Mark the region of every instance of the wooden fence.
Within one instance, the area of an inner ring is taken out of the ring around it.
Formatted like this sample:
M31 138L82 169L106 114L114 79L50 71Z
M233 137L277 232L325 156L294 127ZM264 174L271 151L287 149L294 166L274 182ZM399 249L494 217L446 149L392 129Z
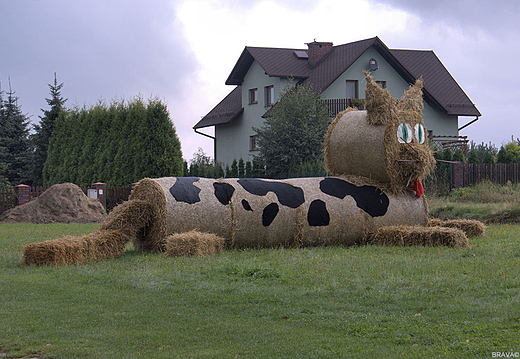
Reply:
M15 196L14 187L0 187L0 213L2 213L7 210L11 208L15 207L16 203L15 200Z
M482 182L487 181L504 185L509 181L512 183L520 183L520 164L516 163L495 163L491 164L464 164L464 186L468 186Z
M106 199L107 211L109 211L124 201L128 200L132 188L130 185L125 187L115 187L107 188L107 197ZM16 193L14 187L0 187L0 214L10 209L15 207L17 203L16 198ZM38 197L50 187L38 186L30 188L30 198L32 199ZM86 195L88 190L91 187L85 186L81 188Z

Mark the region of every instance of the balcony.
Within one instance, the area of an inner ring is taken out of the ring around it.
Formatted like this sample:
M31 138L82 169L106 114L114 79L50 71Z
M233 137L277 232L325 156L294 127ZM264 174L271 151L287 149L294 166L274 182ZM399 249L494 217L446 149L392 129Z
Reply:
M466 159L468 155L468 142L469 144L468 136L447 136L433 135L429 135L429 140L432 147L437 148L437 151L442 151L446 149L449 149L453 151L457 149L457 148L461 149Z
M359 109L364 109L364 99L348 99L323 99L324 102L328 108L330 117L335 118L337 114L349 107L356 107Z

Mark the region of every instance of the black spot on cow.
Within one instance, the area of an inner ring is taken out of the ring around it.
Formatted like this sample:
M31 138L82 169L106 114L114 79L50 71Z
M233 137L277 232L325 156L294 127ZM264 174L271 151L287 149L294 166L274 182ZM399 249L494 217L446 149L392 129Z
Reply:
M220 203L224 205L228 205L230 202L235 189L233 186L227 183L215 182L214 184L213 182L215 196L216 196Z
M327 210L325 202L318 199L311 202L308 212L307 217L308 224L311 226L328 226L330 222L330 216Z
M241 201L243 208L247 211L253 211L253 210L250 205L248 201L244 199Z
M285 206L292 208L298 208L304 201L304 193L302 189L283 182L278 182L255 179L251 179L239 179L238 182L245 190L254 195L264 196L269 192L275 193L280 203Z
M190 204L200 202L199 194L201 190L193 184L200 179L197 177L177 177L175 184L171 187L169 191L176 201L180 202L184 202Z
M264 208L262 216L262 225L266 227L270 225L273 221L277 215L279 211L279 207L277 203L272 203L270 204Z
M320 190L329 195L342 199L347 195L349 195L353 197L358 207L368 213L370 216L375 217L382 216L386 214L389 204L389 199L387 195L379 189L377 187L364 185L359 187L346 181L336 178L324 178L320 183Z

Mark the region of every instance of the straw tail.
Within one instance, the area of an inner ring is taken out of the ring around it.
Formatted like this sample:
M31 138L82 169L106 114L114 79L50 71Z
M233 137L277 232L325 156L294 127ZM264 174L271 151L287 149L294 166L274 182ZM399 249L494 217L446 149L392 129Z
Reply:
M166 236L166 201L163 191L155 181L148 179L142 179L134 189L128 201L121 204L111 211L105 221L101 223L97 230L87 235L75 237L70 236L38 243L31 243L24 248L24 265L63 265L81 263L119 256L125 251L125 247L128 242L133 242L136 251L147 252L158 252L164 250L164 240Z

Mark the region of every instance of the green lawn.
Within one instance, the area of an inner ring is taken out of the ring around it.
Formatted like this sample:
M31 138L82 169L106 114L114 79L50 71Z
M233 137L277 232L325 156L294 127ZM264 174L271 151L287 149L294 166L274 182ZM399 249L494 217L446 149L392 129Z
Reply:
M130 248L123 257L80 265L56 267L22 267L22 251L26 243L93 231L97 225L64 225L0 224L0 357L21 357L36 353L45 358L361 358L491 358L493 352L520 352L520 225L490 225L485 238L471 239L472 249L363 247L333 247L226 251L217 256L170 258L157 254L139 254Z

